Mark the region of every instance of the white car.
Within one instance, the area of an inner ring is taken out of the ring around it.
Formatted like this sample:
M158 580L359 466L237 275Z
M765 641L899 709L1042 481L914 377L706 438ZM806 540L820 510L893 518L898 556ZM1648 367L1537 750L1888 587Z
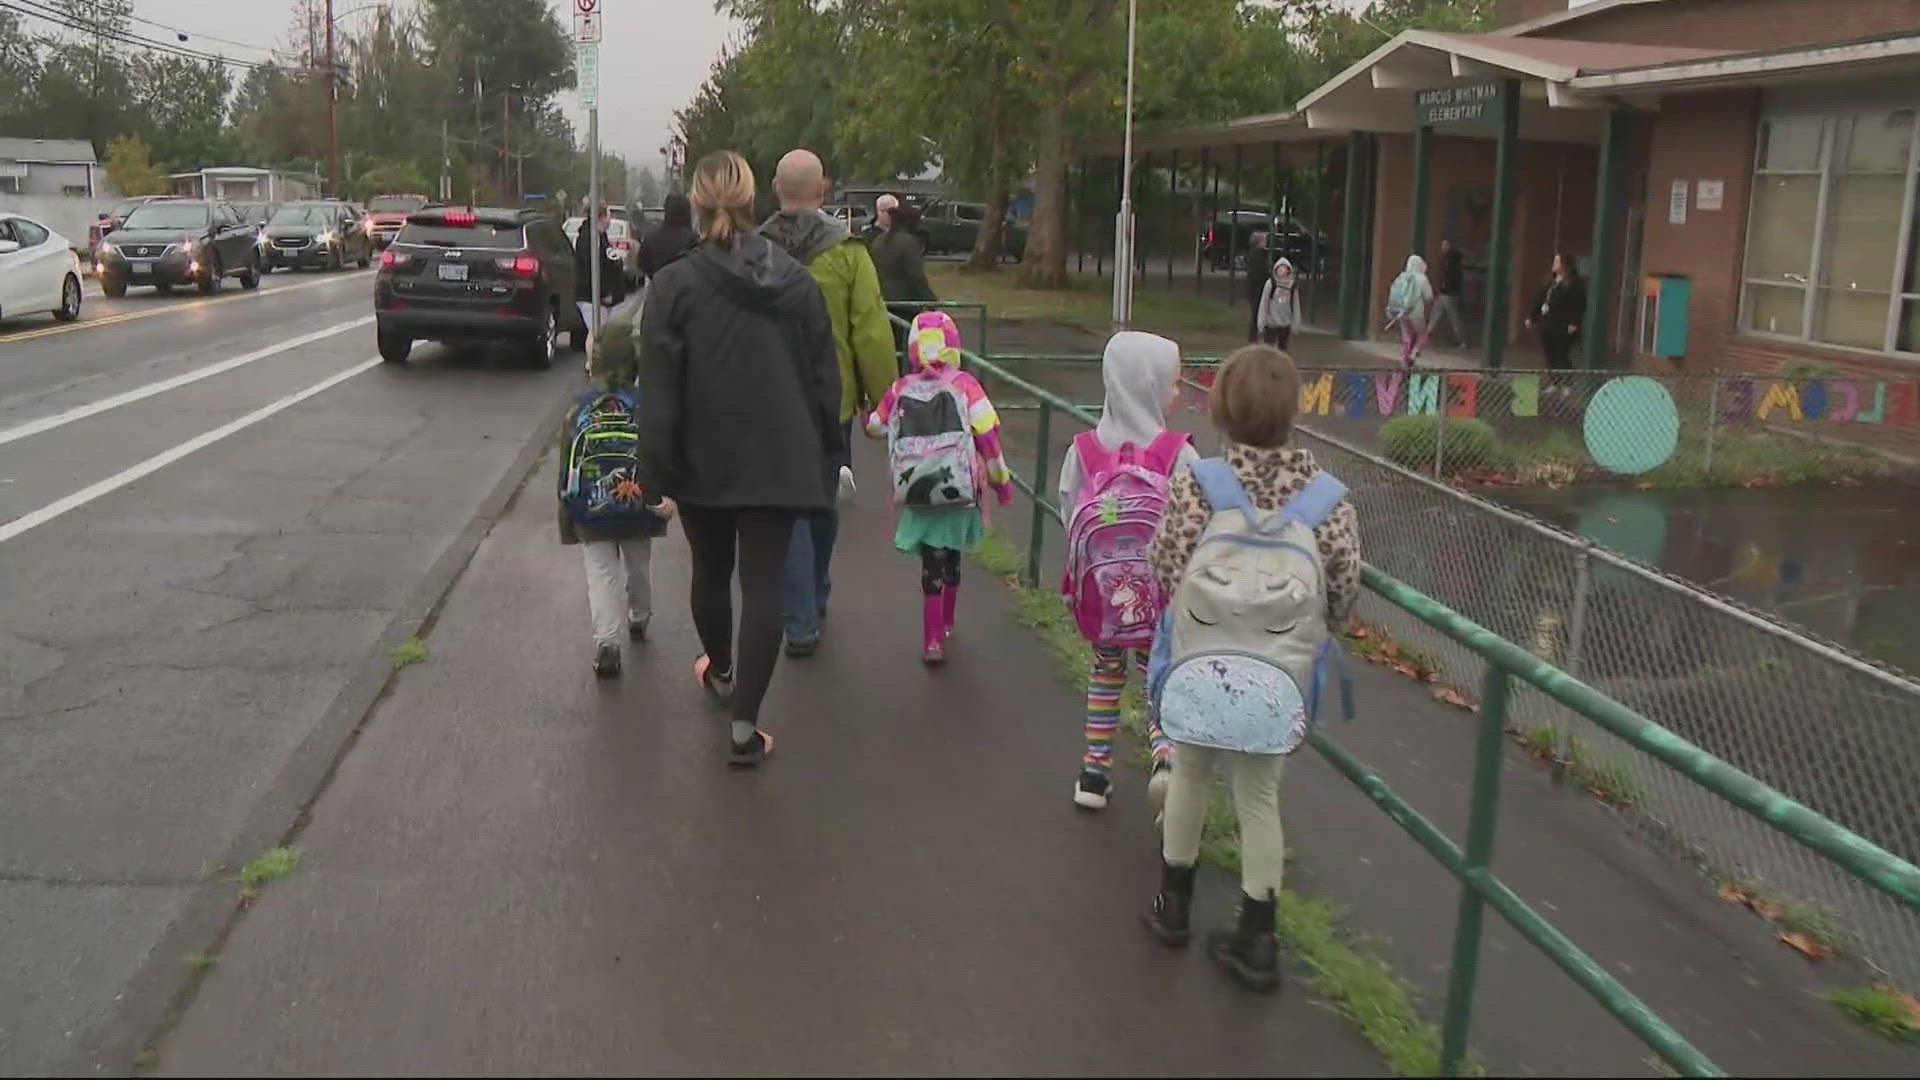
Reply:
M30 314L49 313L61 321L72 322L79 317L82 299L80 266L68 240L35 220L0 212L0 319L11 320Z

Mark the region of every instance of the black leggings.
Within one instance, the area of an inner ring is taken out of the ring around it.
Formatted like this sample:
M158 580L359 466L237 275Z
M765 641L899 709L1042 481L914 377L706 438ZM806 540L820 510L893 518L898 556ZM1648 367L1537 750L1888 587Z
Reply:
M927 595L939 595L948 586L957 586L960 581L960 551L953 549L924 546L920 548L922 567L922 581L923 593Z
M691 613L701 645L717 671L733 670L732 720L755 725L777 661L782 633L782 577L796 513L784 510L701 507L682 504L680 513L692 556ZM741 598L738 664L734 664L732 588L737 545Z

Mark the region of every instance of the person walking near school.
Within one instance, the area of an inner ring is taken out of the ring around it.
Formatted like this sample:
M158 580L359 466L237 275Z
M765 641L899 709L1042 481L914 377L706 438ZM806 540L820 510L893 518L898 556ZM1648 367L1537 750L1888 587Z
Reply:
M1571 351L1579 336L1587 302L1586 287L1571 257L1558 252L1554 257L1550 277L1531 309L1525 325L1537 330L1547 365L1552 370L1571 370Z
M731 709L731 765L756 766L772 751L772 738L759 724L760 707L773 675L780 647L781 577L796 521L832 506L833 464L845 454L838 362L824 296L804 267L751 228L755 191L753 172L739 155L724 150L703 157L694 171L691 201L704 239L693 251L659 271L640 317L639 395L642 486L675 502L692 555L691 612L704 653L695 663L695 676L708 693ZM737 651L733 623L733 580L737 566L741 604Z
M1457 347L1464 348L1466 344L1464 318L1459 301L1464 292L1464 260L1462 252L1449 240L1443 239L1441 243L1439 274L1432 314L1426 332L1429 339L1436 335L1444 321L1450 328Z
M1321 687L1332 687L1339 645L1334 632L1346 621L1359 592L1360 552L1355 512L1341 483L1318 469L1310 452L1287 445L1299 403L1300 375L1288 355L1268 346L1248 346L1228 357L1211 391L1211 412L1223 438L1223 457L1202 460L1176 479L1150 556L1161 585L1173 599L1155 642L1151 681L1162 724L1176 747L1163 831L1161 885L1142 921L1153 938L1173 948L1187 945L1194 875L1213 776L1218 768L1228 773L1243 848L1238 928L1208 935L1209 953L1239 981L1253 990L1274 990L1280 983L1274 917L1286 858L1278 793L1285 755L1300 747L1318 710Z
M1166 600L1146 556L1164 513L1171 478L1200 458L1187 434L1168 430L1166 416L1179 392L1180 354L1176 342L1141 331L1121 331L1108 340L1101 363L1106 396L1099 426L1074 438L1061 464L1058 505L1068 510L1068 559L1063 591L1080 630L1094 650L1087 686L1085 725L1086 746L1074 791L1074 805L1090 810L1105 809L1111 788L1112 755L1131 658L1144 686L1148 650ZM1148 736L1152 765L1147 792L1157 814L1164 805L1170 776L1171 747L1149 709Z
M926 241L916 232L921 218L919 210L911 205L900 205L896 204L881 215L884 230L871 242L871 253L884 299L890 304L897 302L936 303L938 298L927 279L924 264ZM898 361L898 374L905 375L909 371L905 351L907 327L889 320L895 339L895 354ZM902 317L910 317L917 312L909 307Z
M873 407L898 374L890 326L875 266L865 244L851 235L845 225L822 212L827 184L821 160L809 150L795 149L780 159L774 182L782 209L760 226L760 233L806 267L823 290L832 322L840 379L839 415L845 444L850 439L851 419ZM832 504L798 522L788 556L784 582L785 637L788 656L808 656L816 650L831 588L830 565L839 523L838 511ZM842 497L853 494L851 462L843 450L836 460Z
M665 196L661 222L650 230L641 241L639 251L639 264L643 279L649 281L663 268L689 251L698 244L699 238L693 229L691 205L686 195L675 192Z
M1428 279L1425 260L1417 254L1408 257L1405 269L1394 280L1389 291L1386 309L1390 325L1398 325L1403 348L1402 361L1404 367L1412 369L1424 346L1427 309L1435 294Z
M915 317L908 344L912 372L892 383L863 425L870 436L886 435L896 520L894 543L897 551L920 556L923 618L923 663L943 664L956 616L962 554L977 547L985 533L984 497L990 489L1003 507L1012 500L1011 475L1002 454L999 416L978 380L960 368L960 333L949 314L935 310Z
M650 562L653 539L664 534L675 509L673 502L645 490L640 478L637 367L631 311L603 325L590 354L588 373L591 385L579 395L561 428L558 523L560 543L581 546L594 642L593 671L601 678L619 677L623 664L621 633L635 642L645 641L652 613Z
M575 297L583 325L590 328L594 325L592 311L593 304L598 301L604 312L615 308L625 297L625 278L620 260L613 256L607 230L611 218L609 208L602 206L599 218L597 256L600 262L600 291L597 298L594 293L592 273L595 231L584 221L575 237L574 254L576 280Z
M1261 342L1283 350L1288 348L1293 328L1303 322L1295 269L1290 261L1282 255L1273 261L1272 270L1262 290L1256 306L1257 322Z
M1247 339L1249 343L1257 343L1260 339L1260 304L1265 282L1269 280L1273 258L1278 252L1271 250L1268 234L1262 230L1251 233L1245 260L1246 275L1243 284L1249 308L1249 318Z

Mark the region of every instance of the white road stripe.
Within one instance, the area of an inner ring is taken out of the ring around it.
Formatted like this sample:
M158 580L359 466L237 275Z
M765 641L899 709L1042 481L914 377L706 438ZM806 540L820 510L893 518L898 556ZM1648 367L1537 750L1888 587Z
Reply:
M306 334L257 351L200 368L9 429L0 430L0 445L31 436L234 369L373 322L375 317L369 315Z
M0 525L0 544L151 474L187 456L383 363L380 357L374 357L174 447L119 473L91 485L39 509Z

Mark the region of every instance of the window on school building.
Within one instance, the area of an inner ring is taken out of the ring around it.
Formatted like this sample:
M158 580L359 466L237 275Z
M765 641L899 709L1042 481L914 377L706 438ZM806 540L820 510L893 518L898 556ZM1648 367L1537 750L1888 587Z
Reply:
M1751 204L1742 307L1742 327L1752 332L1870 351L1920 353L1920 213L1916 213L1916 163L1920 158L1916 109L1838 115L1774 117L1761 123Z

